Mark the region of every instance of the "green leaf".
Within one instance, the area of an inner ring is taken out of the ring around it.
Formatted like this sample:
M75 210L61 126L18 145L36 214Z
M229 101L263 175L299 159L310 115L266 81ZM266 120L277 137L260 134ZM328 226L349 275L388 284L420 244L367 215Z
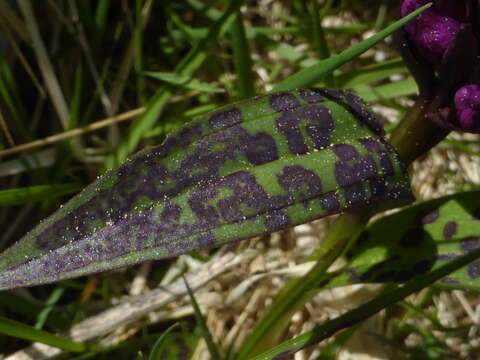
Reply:
M350 209L379 203L386 209L412 200L406 170L392 147L382 138L383 130L364 102L350 92L324 89L309 89L266 95L230 105L201 116L171 134L161 145L142 151L120 167L105 174L31 231L22 239L0 255L0 289L41 284L93 273L150 260L171 257L201 248L214 246L271 232Z
M224 92L224 90L213 86L207 83L205 83L191 77L174 73L156 72L145 71L144 74L153 78L175 85L186 88L192 90L196 90L202 92L213 93L217 93Z
M451 195L416 205L400 212L383 218L370 225L360 237L358 243L348 252L349 264L348 269L340 276L331 282L331 286L339 286L347 283L370 282L404 282L414 277L437 268L443 264L480 247L480 191L474 191ZM455 284L480 287L480 263L474 263L449 275L443 282L450 284Z
M349 328L353 325L365 320L379 311L422 289L446 276L471 263L480 259L480 247L462 256L459 256L450 262L441 264L438 268L432 271L418 276L410 280L403 286L390 286L378 296L364 304L344 314L322 324L309 331L282 343L266 352L254 357L253 360L265 360L290 358L296 352L306 347L320 342L328 338L340 330Z
M328 74L329 74L347 62L357 57L372 47L380 41L394 32L410 21L431 6L431 4L427 4L387 27L373 36L352 47L351 47L337 55L321 61L315 65L298 72L288 78L274 87L273 91L277 91L293 89L299 87L311 86L323 79Z
M2 317L0 317L0 333L11 336L27 340L39 342L72 352L82 352L86 350L85 344L74 342L64 338L53 335L45 331L36 329L32 327L19 322Z
M335 81L338 87L344 89L352 88L358 85L370 84L377 81L382 80L391 76L403 73L408 73L408 70L401 58L397 58L379 63L368 65L361 68L343 73L335 77Z
M37 201L48 200L59 197L79 191L83 187L79 184L71 183L69 184L47 185L41 185L0 191L0 207L7 206L18 205Z
M208 328L205 320L201 312L200 308L190 287L186 279L184 277L184 282L187 289L188 293L194 312L197 323L200 329L200 332L206 343L210 355L213 360L221 360L221 357L217 347L213 340L212 336Z
M169 334L171 334L174 329L178 327L178 323L175 323L165 330L157 340L152 348L152 349L148 358L148 360L154 360L161 359L162 353L165 351L166 347L166 340Z

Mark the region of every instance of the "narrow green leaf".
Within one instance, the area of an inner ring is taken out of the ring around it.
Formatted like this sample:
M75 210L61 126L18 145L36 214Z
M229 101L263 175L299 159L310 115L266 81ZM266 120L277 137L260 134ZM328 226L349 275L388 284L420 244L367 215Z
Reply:
M169 334L178 327L178 323L175 323L165 330L157 340L152 348L152 349L148 358L148 360L155 360L162 359L162 354L165 350L166 340Z
M39 201L53 199L79 191L83 187L79 184L71 183L66 184L50 185L40 185L23 188L4 190L0 190L0 207L24 204Z
M329 57L331 58L319 62L316 65L303 70L296 73L274 87L273 91L277 91L293 89L299 87L311 86L321 80L325 76L352 59L357 57L361 54L369 49L386 37L390 35L431 6L431 4L427 4L387 27L373 36L350 48L335 56Z
M32 341L34 341L46 344L65 350L73 352L82 352L86 350L85 344L75 342L49 333L45 331L36 329L32 327L19 322L2 317L0 317L0 333L10 336Z
M196 320L203 338L205 341L211 357L214 360L221 360L221 357L216 345L213 340L212 336L207 326L198 304L192 291L186 279L183 278L193 308Z
M195 90L208 93L215 93L224 92L224 90L213 86L209 84L187 76L183 76L179 74L174 73L156 72L145 71L144 74L151 77L165 82L192 90Z
M251 97L255 95L254 78L254 73L252 70L252 61L250 55L250 51L247 39L246 38L242 15L241 11L237 11L237 15L233 24L231 32L232 34L232 42L234 66L237 74L238 90L241 99Z
M352 88L358 85L370 84L374 82L388 78L390 76L409 72L401 58L396 58L379 63L368 65L361 68L343 73L334 77L339 88Z
M230 241L248 238L362 206L380 203L386 207L402 204L412 199L406 170L392 147L382 138L383 130L364 102L352 93L325 89L307 89L261 96L224 107L196 119L171 134L161 145L142 151L120 167L105 174L35 228L22 239L0 255L0 289L41 284L133 264L143 261L170 257L205 247L217 246Z
M379 101L385 99L389 99L401 96L413 95L418 93L418 85L412 77L405 78L406 79L371 88L370 87L357 88L354 90L358 91L359 95L367 101Z

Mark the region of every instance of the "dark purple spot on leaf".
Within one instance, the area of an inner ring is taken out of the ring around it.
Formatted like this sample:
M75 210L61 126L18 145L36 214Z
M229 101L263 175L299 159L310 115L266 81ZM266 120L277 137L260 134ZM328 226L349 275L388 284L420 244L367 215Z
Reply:
M272 136L271 136L266 133L259 133L253 136L246 140L246 149L245 154L247 158L251 163L255 165L259 165L273 161L279 159L277 148L275 141Z
M321 93L318 89L313 88L311 89L303 89L299 90L299 93L302 98L303 99L307 102L311 104L321 102L325 100Z
M320 204L323 209L329 213L337 212L340 208L340 201L337 194L333 192L329 192L320 197L319 200Z
M244 217L248 217L257 213L266 212L270 207L271 200L266 192L257 182L255 176L246 171L239 171L223 178L220 183L215 187L219 189L219 192L221 188L229 189L233 194L217 200L217 207L222 218L229 223L240 219Z
M384 180L382 179L376 179L374 178L369 180L369 184L371 193L375 198L382 198L387 192L387 186Z
M213 233L209 231L209 232L204 233L195 237L194 241L200 249L212 247L216 245L216 241L215 237Z
M446 223L443 229L443 235L445 238L446 239L451 239L457 232L457 223L453 221L450 221Z
M359 154L355 147L351 145L345 144L338 144L333 146L333 152L343 161L347 161L352 160L358 158Z
M453 253L447 253L445 254L441 254L436 257L437 260L442 261L449 261L454 259L458 257L458 255Z
M242 111L238 108L234 107L227 110L224 110L216 113L210 117L209 122L210 127L216 129L229 127L237 124L243 121Z
M311 105L286 112L276 119L277 130L285 136L290 150L293 154L303 154L307 153L309 149L304 138L304 131L310 137L314 144L315 149L320 150L330 145L330 137L334 127L333 120L327 107L316 105Z
M385 134L383 128L378 121L375 116L368 108L368 106L365 101L354 94L350 92L342 90L322 89L318 89L319 92L327 98L337 101L340 104L346 107L355 117L358 122L362 125L369 127L375 134L381 136Z
M480 277L480 262L478 261L469 265L467 270L468 274L471 279L475 279L479 277Z
M362 183L357 183L359 184L354 184L350 186L345 189L345 198L349 206L353 206L363 204L367 202L367 196L364 187Z
M285 166L282 173L277 176L278 181L280 185L286 192L292 202L295 200L299 201L308 200L321 194L322 194L322 186L320 178L312 171L304 168L298 165Z
M365 138L359 139L359 142L364 146L367 151L375 153L379 153L383 151L384 151L380 143L375 140L372 138L366 137L368 138Z
M275 111L279 112L283 112L290 111L300 106L300 101L292 94L288 92L283 92L281 93L274 94L269 97L269 101L271 108Z
M265 217L264 224L268 231L276 231L286 227L290 225L291 223L290 218L287 213L283 210L278 210L266 215Z
M432 210L425 215L421 217L421 220L420 220L422 224L431 224L438 220L439 216L439 208L437 208Z
M480 237L471 236L465 238L460 241L460 246L464 254L467 254L479 248L480 246Z
M442 284L443 283L448 284L459 284L459 281L448 277L441 279Z

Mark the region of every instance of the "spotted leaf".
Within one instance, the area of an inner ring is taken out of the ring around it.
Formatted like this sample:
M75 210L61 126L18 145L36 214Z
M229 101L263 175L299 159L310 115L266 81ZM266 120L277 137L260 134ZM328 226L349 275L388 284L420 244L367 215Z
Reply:
M474 191L447 196L413 206L396 214L385 217L373 223L360 236L356 244L349 252L349 269L333 281L332 285L342 285L350 283L367 282L404 282L414 277L435 269L461 255L465 255L480 247L480 191ZM475 262L443 279L443 282L474 286L480 286L480 262Z
M321 89L310 89L270 94L230 105L194 120L170 135L161 145L142 151L118 168L105 174L62 207L0 256L0 289L40 284L133 264L148 260L170 257L201 248L217 246L229 241L242 239L274 231L353 208L380 202L392 206L412 200L406 171L394 150L382 137L383 130L364 102L349 92Z

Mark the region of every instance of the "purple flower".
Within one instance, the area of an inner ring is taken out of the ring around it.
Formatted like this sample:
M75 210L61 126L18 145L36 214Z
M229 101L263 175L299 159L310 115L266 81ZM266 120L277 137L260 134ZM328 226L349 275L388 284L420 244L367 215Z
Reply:
M456 93L454 101L457 114L457 119L460 129L467 132L480 133L480 85L472 84L461 87Z
M440 62L444 54L454 42L461 28L461 23L457 19L462 18L462 1L444 0L437 0L433 6L425 11L416 18L406 25L406 31L417 47L422 56L430 62L436 64ZM428 3L428 0L406 0L402 3L401 10L402 17L407 15L418 8ZM451 4L455 1L455 6Z

